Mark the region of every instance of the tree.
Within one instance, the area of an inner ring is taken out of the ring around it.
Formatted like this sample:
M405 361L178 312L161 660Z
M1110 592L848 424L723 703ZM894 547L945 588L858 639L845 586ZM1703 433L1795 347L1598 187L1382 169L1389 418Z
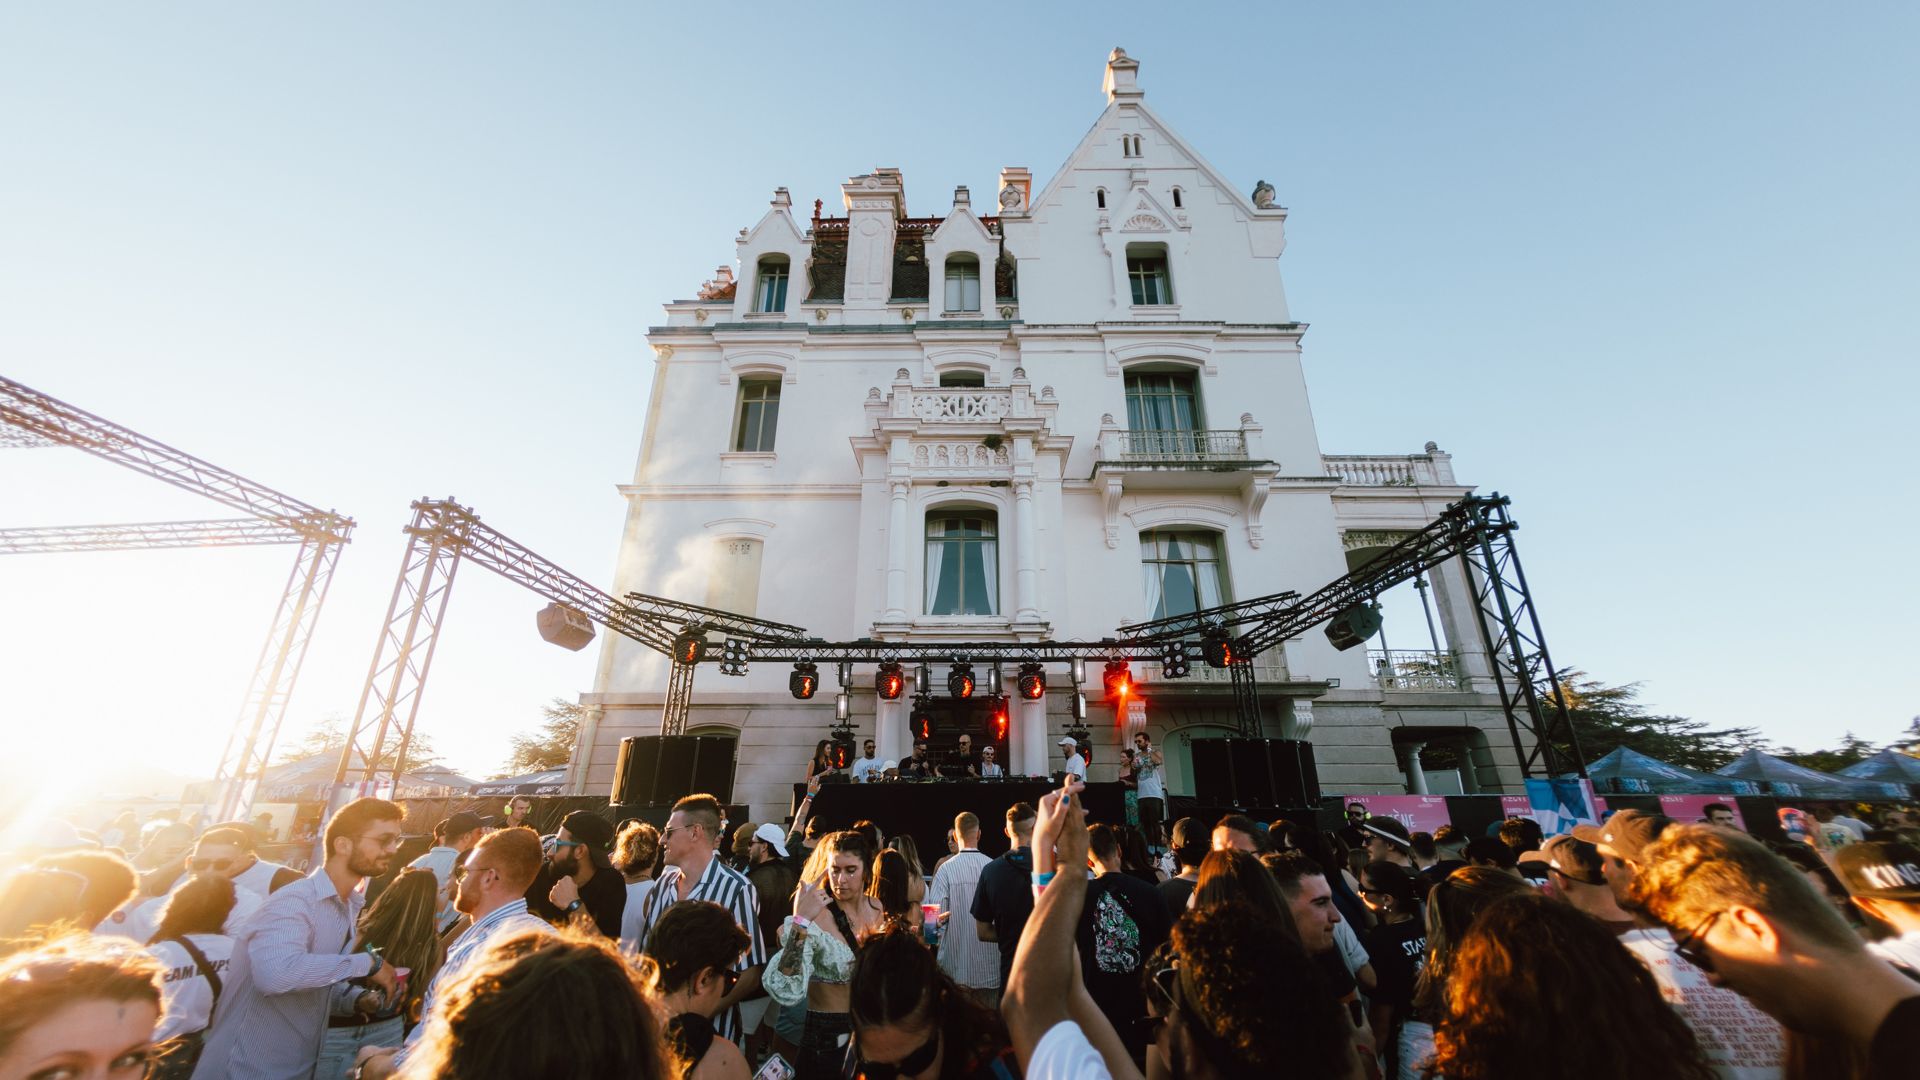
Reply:
M1902 734L1890 744L1891 748L1912 756L1920 757L1920 715L1912 718L1908 726Z
M1607 685L1574 668L1559 670L1558 674L1567 709L1577 735L1583 760L1592 762L1622 746L1672 764L1704 772L1717 769L1750 748L1768 749L1768 744L1753 727L1711 728L1706 722L1678 716L1649 714L1639 702L1640 683ZM1561 753L1571 755L1571 742L1556 744ZM1551 708L1553 701L1550 693L1544 704Z
M339 756L346 743L347 718L340 712L325 714L298 742L283 748L277 764L302 760L318 755ZM405 766L408 772L443 765L443 759L434 751L430 737L417 730L409 742ZM399 732L390 730L378 763L379 768L390 769L398 748ZM371 739L370 731L364 737Z
M513 735L511 742L511 751L503 776L565 767L569 762L589 707L557 697L542 708L543 722L534 733Z
M1844 735L1838 748L1831 750L1820 750L1803 752L1784 748L1778 756L1799 765L1825 772L1832 773L1873 756L1879 749L1878 745L1859 739L1849 730Z

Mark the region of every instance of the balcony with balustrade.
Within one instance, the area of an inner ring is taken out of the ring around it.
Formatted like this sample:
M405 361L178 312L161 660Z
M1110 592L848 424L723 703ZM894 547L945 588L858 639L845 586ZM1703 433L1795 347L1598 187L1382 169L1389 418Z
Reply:
M1472 687L1467 673L1458 656L1451 652L1439 652L1428 650L1368 650L1369 665L1380 688L1387 691L1431 693L1470 691Z
M1336 515L1345 533L1406 531L1422 529L1445 507L1473 489L1456 481L1450 455L1429 441L1424 453L1395 455L1321 455L1322 472L1339 480L1333 491Z
M1116 546L1120 533L1118 517L1122 495L1173 491L1232 493L1242 499L1249 542L1258 548L1262 536L1261 513L1280 464L1265 453L1261 444L1263 426L1250 414L1241 414L1239 428L1204 430L1129 430L1108 414L1103 416L1095 450L1094 481L1103 496L1108 546Z

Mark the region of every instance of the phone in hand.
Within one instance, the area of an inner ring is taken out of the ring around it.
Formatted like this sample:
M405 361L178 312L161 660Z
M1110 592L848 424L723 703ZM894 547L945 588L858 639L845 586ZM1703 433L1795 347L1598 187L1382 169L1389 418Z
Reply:
M753 1080L793 1080L796 1074L795 1068L778 1053L773 1053L754 1075Z

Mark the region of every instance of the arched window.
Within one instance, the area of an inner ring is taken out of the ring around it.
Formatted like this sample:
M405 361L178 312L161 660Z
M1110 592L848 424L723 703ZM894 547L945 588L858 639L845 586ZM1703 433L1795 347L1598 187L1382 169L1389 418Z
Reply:
M1098 188L1095 193L1096 195L1096 205L1098 209L1107 209L1106 192L1104 188Z
M956 254L948 257L945 266L945 310L949 312L978 312L981 306L980 267L978 259L970 254Z
M1142 533L1140 537L1143 579L1148 619L1157 619L1187 614L1227 602L1227 589L1222 566L1220 534L1209 531L1155 531Z
M992 510L967 508L935 511L927 516L926 526L925 607L927 615L998 615L998 575L997 516Z
M785 312L789 274L789 259L783 255L767 255L759 260L757 271L754 311L764 313Z
M1175 209L1183 209L1183 201L1182 190L1177 186L1172 189L1172 202Z

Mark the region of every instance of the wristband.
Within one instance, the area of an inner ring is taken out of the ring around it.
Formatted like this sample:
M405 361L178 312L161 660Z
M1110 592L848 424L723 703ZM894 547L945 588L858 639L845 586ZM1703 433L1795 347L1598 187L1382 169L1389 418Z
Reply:
M793 925L797 928L803 930L810 929L813 925L811 921L805 917L795 914L792 918Z

